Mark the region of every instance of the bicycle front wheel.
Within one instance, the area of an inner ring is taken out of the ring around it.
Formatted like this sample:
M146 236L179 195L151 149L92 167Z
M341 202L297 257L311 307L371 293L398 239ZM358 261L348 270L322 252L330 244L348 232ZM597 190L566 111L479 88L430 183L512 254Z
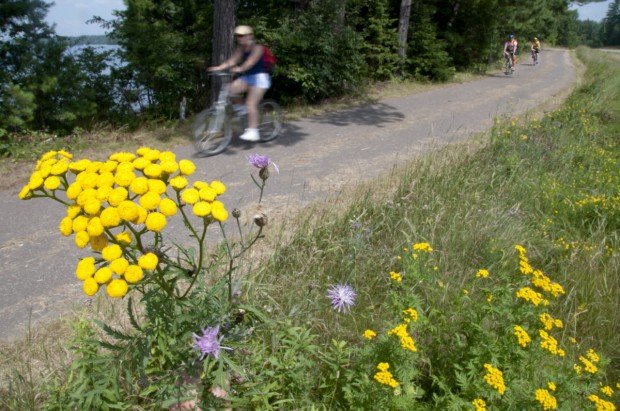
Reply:
M260 138L259 142L266 142L276 139L281 133L282 129L281 110L279 104L272 100L264 100L259 107L259 113L260 119L259 130Z
M229 117L223 112L218 112L213 109L205 109L197 115L192 127L194 145L198 154L202 156L209 156L218 154L224 151L231 141L232 137L232 125Z

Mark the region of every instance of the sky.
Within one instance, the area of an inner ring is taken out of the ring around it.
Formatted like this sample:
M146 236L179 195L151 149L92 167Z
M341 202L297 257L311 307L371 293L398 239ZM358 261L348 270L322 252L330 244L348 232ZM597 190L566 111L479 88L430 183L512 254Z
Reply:
M105 34L105 30L96 24L86 24L86 21L96 15L106 20L111 19L113 10L125 9L123 0L46 0L47 3L52 2L56 3L50 8L46 19L48 23L57 25L55 27L56 34L63 36L96 35Z
M574 7L570 7L573 9L577 8L579 15L579 20L586 20L601 21L605 16L612 1L613 0L608 0L602 2L592 3L582 6Z
M92 16L97 15L104 19L108 19L112 18L112 10L124 9L123 0L54 0L55 5L50 8L47 18L48 23L56 24L56 34L64 36L95 35L106 33L104 29L96 25L86 23ZM602 2L593 3L583 6L572 7L578 10L580 19L584 20L588 19L596 21L601 21L605 16L609 6L612 0L607 0Z

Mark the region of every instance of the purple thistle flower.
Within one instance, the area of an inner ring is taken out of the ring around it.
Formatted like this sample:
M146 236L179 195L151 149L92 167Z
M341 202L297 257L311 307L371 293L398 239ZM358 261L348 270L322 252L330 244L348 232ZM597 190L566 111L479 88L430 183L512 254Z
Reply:
M264 169L268 167L270 164L273 165L275 170L279 173L279 169L277 165L267 156L257 154L253 154L248 157L248 163L260 169Z
M220 344L217 338L217 334L219 333L219 325L214 327L207 327L202 330L202 336L192 333L194 340L194 345L193 347L201 351L202 355L201 354L200 360L204 359L205 355L211 354L217 360L219 356Z
M336 284L338 285L333 285L329 288L326 296L331 300L332 307L340 313L347 311L353 306L355 302L356 294L352 287L347 284Z

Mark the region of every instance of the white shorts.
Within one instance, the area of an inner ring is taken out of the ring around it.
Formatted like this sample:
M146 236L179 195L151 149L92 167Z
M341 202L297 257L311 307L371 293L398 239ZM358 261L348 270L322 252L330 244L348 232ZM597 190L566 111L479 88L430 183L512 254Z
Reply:
M241 76L240 79L241 80L251 87L256 87L262 89L269 89L271 85L271 81L270 77L268 73L257 73L259 74L245 75Z

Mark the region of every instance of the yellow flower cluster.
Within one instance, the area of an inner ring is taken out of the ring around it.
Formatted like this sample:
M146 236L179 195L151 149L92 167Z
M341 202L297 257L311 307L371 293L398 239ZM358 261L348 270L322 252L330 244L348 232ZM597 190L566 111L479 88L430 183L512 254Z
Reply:
M537 389L535 393L535 397L538 402L542 405L543 410L553 410L557 409L557 401L555 397L553 397L549 391L545 389Z
M514 325L514 333L516 336L518 340L518 344L523 347L525 348L531 342L531 338L527 332L520 326L516 325L515 327Z
M402 275L399 273L393 271L391 272L390 273L390 278L394 281L399 283L402 282Z
M377 367L379 371L374 375L374 379L381 384L395 388L400 384L394 379L392 374L388 371L389 367L389 363L379 363Z
M537 287L551 294L555 297L565 294L563 287L558 283L553 282L540 270L534 270L532 277L532 284Z
M616 409L615 405L612 403L601 398L594 394L591 394L588 398L589 400L595 404L596 408L597 411L615 411Z
M364 338L370 340L376 337L377 334L372 330L368 329L363 333Z
M413 338L409 335L407 330L408 322L403 322L405 323L400 324L388 332L389 335L395 335L400 338L401 347L406 350L413 352L417 351Z
M426 242L422 242L424 243L416 243L412 245L413 250L416 251L421 251L431 253L433 250L430 244Z
M475 411L485 411L487 410L486 406L486 402L482 399L481 398L477 398L472 401Z
M547 385L549 389L549 390L553 391L557 390L555 389L557 388L555 383L551 382L550 381Z
M485 269L481 269L477 271L476 276L478 278L487 278L489 275L489 271Z
M557 340L553 336L549 335L546 331L540 329L539 333L541 340L540 344L543 349L545 349L551 353L558 356L563 357L565 356L565 352L563 349L559 349Z
M412 320L415 322L418 321L418 314L416 310L412 308L408 308L402 311L405 316L403 321L408 322Z
M603 386L605 387L601 387L600 391L604 394L610 397L613 395L613 389L609 386Z
M477 411L487 411L487 403L481 398L477 398L471 402L474 407L474 410Z
M105 284L108 295L115 298L122 297L128 292L128 285L140 282L143 277L143 270L155 270L158 264L158 257L151 252L138 257L137 237L147 232L159 233L166 227L168 218L174 216L180 207L191 203L194 207L194 214L203 218L206 224L212 221L223 221L227 219L227 212L223 204L216 200L217 196L224 193L226 188L222 182L214 181L210 184L198 181L181 195L182 201L178 200L178 192L188 185L186 177L194 173L196 166L189 160L176 161L175 153L142 147L134 153L120 152L111 154L105 162L85 159L74 161L72 155L64 151L51 151L44 154L37 163L28 183L19 194L20 200L38 197L50 197L67 205L66 215L59 224L60 233L65 236L74 235L74 242L79 249L89 245L93 251L102 253L102 260L95 264L95 260L87 258L80 261L76 269L76 275L83 283L84 292L91 297ZM187 201L190 196L184 193L190 190L196 191L196 201ZM177 201L168 195L168 185L176 191ZM64 191L69 204L57 196L58 191Z
M547 313L544 313L539 316L539 318L543 325L546 331L547 330L551 330L555 327L558 328L562 328L563 326L563 322L559 319L554 319L551 315Z
M517 291L516 296L529 302L530 302L536 306L538 306L543 300L542 295L528 287L524 287Z
M589 349L585 356L579 356L579 360L583 365L585 371L591 374L595 374L598 370L596 365L600 360L600 358L596 352L592 349ZM575 363L574 368L577 374L581 374L581 366Z
M542 270L535 269L530 265L527 257L525 248L520 245L516 245L515 248L519 256L519 270L525 275L532 275L531 281L534 286L557 297L565 293L563 287L559 284L551 281L550 278L545 275Z
M484 366L486 370L486 375L485 373L484 379L489 385L498 391L500 395L504 394L506 389L503 377L503 373L498 369L494 367L490 364L486 363Z

